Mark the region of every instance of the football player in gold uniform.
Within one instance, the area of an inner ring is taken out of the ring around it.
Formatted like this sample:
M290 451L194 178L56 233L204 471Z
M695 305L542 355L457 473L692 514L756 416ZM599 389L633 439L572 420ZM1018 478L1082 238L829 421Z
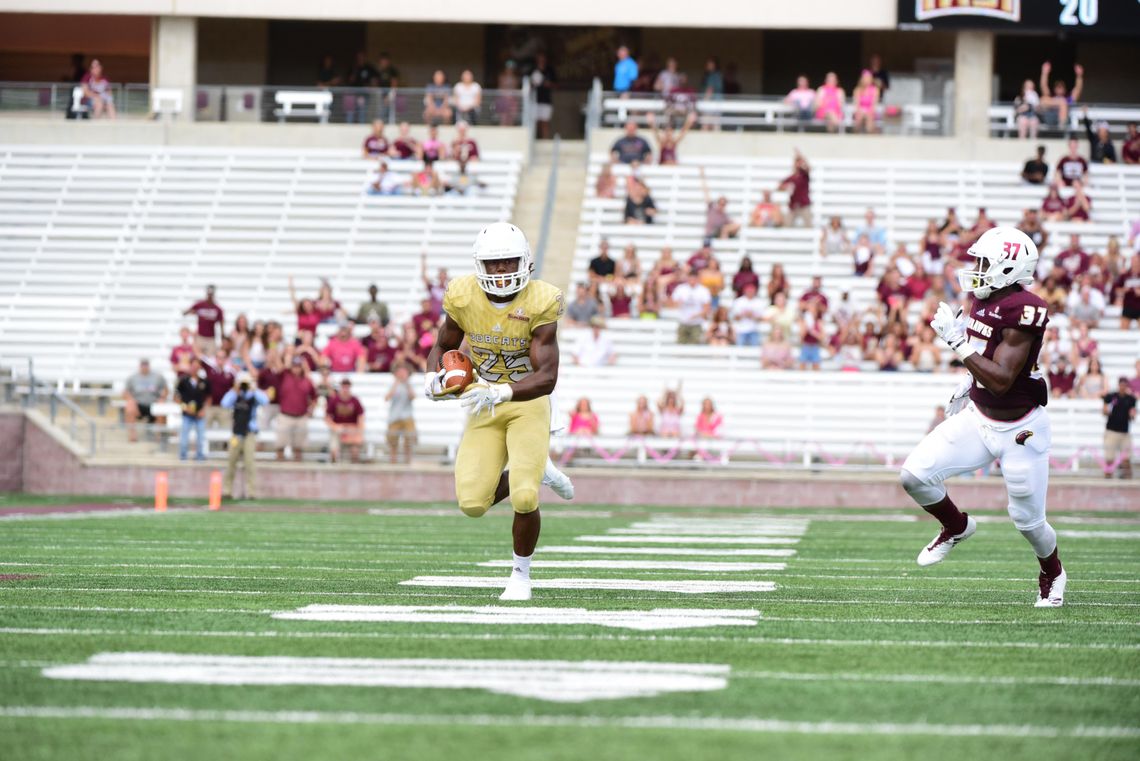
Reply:
M455 467L456 496L460 509L468 516L479 518L496 502L508 495L514 512L512 573L500 600L528 600L531 596L529 569L540 531L539 488L545 479L564 497L573 495L569 480L554 468L548 457L551 415L550 396L557 382L559 359L556 324L565 309L562 291L543 281L529 279L534 266L526 236L515 225L499 221L482 229L474 245L475 273L450 282L443 299L444 321L429 357L424 394L434 401L453 397L454 391L443 387L442 353L459 348L465 337L478 379L462 393L461 402L469 411L469 419L459 447Z

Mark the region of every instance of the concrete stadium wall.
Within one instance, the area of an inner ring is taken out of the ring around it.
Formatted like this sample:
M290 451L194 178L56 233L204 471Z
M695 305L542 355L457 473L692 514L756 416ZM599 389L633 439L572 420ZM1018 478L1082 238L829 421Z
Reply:
M709 470L591 469L572 472L576 489L575 504L691 506L755 508L774 507L874 507L917 510L891 474L811 474ZM171 498L207 498L210 471L225 467L220 463L184 463L174 460L161 466L87 460L37 412L29 412L24 428L22 490L32 494L91 495L151 497L156 470L167 470ZM379 465L345 466L263 463L258 468L258 497L271 499L443 502L454 502L454 479L449 467L439 465L397 466ZM1140 484L1069 478L1052 480L1048 501L1058 510L1140 511ZM951 486L957 503L965 509L1002 509L1006 503L1004 484L998 479L956 479ZM16 428L20 414L0 415L0 435ZM544 490L543 501L555 512L562 503ZM0 468L0 487L15 480L3 481L4 470Z

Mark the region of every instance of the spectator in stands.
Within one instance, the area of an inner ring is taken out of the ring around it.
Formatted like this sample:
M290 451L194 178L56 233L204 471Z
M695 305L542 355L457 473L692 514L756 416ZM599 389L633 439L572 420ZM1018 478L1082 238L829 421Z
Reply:
M409 183L405 177L389 170L389 166L387 161L380 159L374 169L370 172L366 185L366 192L370 195L400 195L409 189Z
M196 354L196 350L190 328L184 326L179 330L180 338L180 343L173 348L170 355L170 362L172 371L177 375L181 375L188 371L190 361Z
M875 351L874 359L880 371L897 371L905 361L905 357L897 335L889 332Z
M886 309L888 322L893 322L901 320L905 321L905 317L909 294L902 283L899 271L892 267L886 270L876 290L878 297Z
M1067 131L1069 119L1069 109L1071 105L1079 101L1083 86L1083 67L1078 64L1074 65L1075 82L1071 93L1068 92L1065 83L1061 80L1056 80L1050 90L1048 79L1051 72L1051 62L1046 61L1042 64L1040 78L1040 99L1038 111L1042 122L1049 127L1060 128Z
M657 435L667 438L679 438L681 434L681 420L684 410L684 404L681 395L681 385L675 390L666 388L657 404L660 422Z
M868 67L872 73L876 85L885 93L890 88L890 73L882 63L881 55L877 53L870 55L868 63Z
M599 308L597 300L592 296L586 284L579 283L576 290L576 297L566 308L566 321L571 327L588 325L593 318L599 314Z
M220 401L219 405L230 412L232 423L232 434L228 444L227 466L223 483L223 491L228 498L234 499L233 483L239 458L243 460L245 473L245 499L256 498L256 461L258 422L257 409L270 404L269 396L255 386L252 377L247 373L242 373Z
M418 335L426 333L434 333L438 323L440 314L433 299L429 296L421 300L421 311L409 318L409 323L416 328Z
M328 399L326 422L330 431L329 442L330 461L335 463L339 460L342 446L349 449L351 462L360 462L360 450L364 442L365 420L365 412L360 402L352 393L352 381L347 377L342 379L337 393Z
M749 223L751 227L782 227L784 223L784 216L782 210L771 200L771 191L763 190L761 199L752 210Z
M378 300L378 286L373 283L368 286L368 301L362 303L359 307L354 320L356 324L366 324L375 318L381 325L386 327L389 323L389 309L386 303Z
M406 122L401 122L398 127L398 134L391 147L390 154L393 158L404 159L411 159L419 153L419 143L410 132L410 125Z
M1049 188L1046 196L1041 205L1041 211L1046 221L1058 221L1063 219L1066 211L1066 204L1060 195L1058 186L1055 181Z
M425 161L423 167L413 175L411 182L411 190L413 195L424 197L430 197L440 195L443 190L442 182L431 161Z
M1083 110L1082 117L1082 122L1090 147L1090 162L1094 164L1117 163L1117 156L1115 147L1112 142L1108 123L1102 120L1097 122L1095 131L1088 115L1087 105Z
M778 189L789 192L789 214L788 225L793 226L802 225L809 228L812 223L810 188L810 167L803 155L796 151L792 173L780 183Z
M1136 419L1136 398L1133 394L1128 378L1120 377L1116 392L1107 394L1103 398L1103 413L1107 419L1104 439L1105 461L1111 465L1119 462L1118 471L1121 479L1130 479L1132 475L1131 455L1133 450L1130 429L1131 422ZM1112 478L1112 470L1105 473L1106 478Z
M627 195L624 213L624 224L652 224L657 213L657 209L648 187L641 179L630 175L627 179Z
M762 299L757 296L757 284L749 282L744 285L741 295L733 301L731 309L731 317L734 322L736 341L737 346L760 346L759 324L767 307Z
M495 99L495 111L499 118L499 126L512 126L517 124L521 105L521 80L519 76L517 63L512 60L507 60L497 78L496 88L499 92Z
M832 215L827 225L823 227L820 236L820 255L825 258L829 255L835 254L840 255L848 255L851 247L846 230L843 226L840 217Z
M430 164L448 158L447 153L447 147L439 137L438 127L434 124L428 127L428 135L426 139L419 144L417 157L426 164Z
M599 315L595 315L589 319L590 332L582 335L577 342L572 358L574 365L589 367L599 367L615 365L617 361L617 355L608 336L604 334L605 323L604 318Z
M678 67L676 59L671 56L666 59L665 67L658 72L654 80L653 87L654 91L660 93L663 98L667 98L681 84L681 75L678 71Z
M907 281L911 279L920 269L911 257L904 243L900 241L897 245L895 250L888 261L887 268L894 268L898 270L900 275L900 280L904 286L907 286Z
M377 72L375 68L367 59L365 51L358 51L352 68L349 73L347 80L348 87L363 90L374 87L377 80ZM364 123L371 109L369 105L370 97L366 92L348 93L344 98L346 122L351 123L358 121Z
M370 334L361 342L366 352L366 364L369 372L387 372L391 371L398 350L392 343L385 328L378 319L372 317L369 321Z
M817 89L815 105L815 119L823 122L829 132L836 132L842 127L844 120L844 107L846 103L846 92L840 85L836 72L828 72L825 77L825 82Z
M372 123L372 129L369 135L365 139L362 148L362 152L363 158L377 158L389 155L391 147L385 135L385 124L383 120L376 119Z
M1025 162L1021 176L1022 180L1031 184L1044 184L1048 174L1049 167L1045 160L1046 147L1042 145L1037 147L1035 157L1030 159Z
M591 285L591 289L596 293L598 283L612 281L616 272L616 264L609 254L609 246L608 239L602 238L599 243L598 255L589 261L588 270L588 275Z
M791 344L787 343L785 329L781 326L774 323L769 332L768 337L761 350L761 369L780 370L792 369L794 361Z
M194 314L198 319L196 349L199 354L212 354L216 351L218 338L224 335L224 312L215 300L216 288L212 285L207 285L205 299L196 302L183 312L183 315Z
M230 355L225 349L219 348L212 357L202 356L201 360L210 389L210 398L211 404L205 415L204 422L207 427L217 426L227 430L231 424L230 414L228 409L221 407L221 401L226 392L232 387L239 372L237 368L231 360Z
M133 442L137 441L136 422L140 419L149 424L161 422L151 409L152 405L165 400L168 393L166 382L162 375L151 372L149 360L144 359L139 362L138 371L127 379L123 390L124 408L124 417L127 427L129 441Z
M856 230L855 236L866 236L873 250L873 254L877 256L882 256L885 252L886 247L888 242L886 229L876 224L876 216L873 209L868 208L864 215L864 226Z
M817 275L812 277L810 288L805 291L801 296L799 300L799 307L802 311L815 303L820 303L822 307L821 317L826 312L829 306L829 301L822 288L822 277Z
M480 160L478 144L468 133L468 122L461 121L456 123L456 135L450 146L449 156L462 164Z
M1102 398L1108 390L1108 383L1107 378L1103 371L1099 357L1094 354L1089 359L1085 371L1079 375L1076 391L1076 398L1097 399Z
M722 101L724 97L724 78L720 68L719 58L711 55L706 61L699 86L701 99L707 101ZM702 128L707 131L714 129L719 121L714 117L708 117ZM695 110L693 113L695 118Z
M1068 398L1072 396L1075 386L1076 377L1068 356L1061 354L1055 358L1053 366L1050 368L1048 377L1051 394L1055 398Z
M629 422L629 430L628 435L633 436L651 436L655 435L654 415L649 406L648 399L643 395L638 397L634 411L630 413Z
M453 177L441 177L445 194L455 196L465 196L475 191L480 191L486 187L486 183L478 180L473 174L468 171L468 163L460 159L457 163L458 173Z
M341 86L342 80L332 55L326 54L322 58L316 77L316 87L323 89Z
M613 159L608 163L602 165L595 186L595 194L597 198L614 198L616 189L616 178L612 172Z
M345 322L339 326L336 334L330 338L321 353L323 364L327 365L332 372L337 373L356 372L361 373L366 371L367 365L367 354L360 342L353 335L351 323Z
M1032 79L1026 79L1023 83L1022 89L1013 101L1014 110L1019 138L1036 140L1040 121L1039 112L1040 99Z
M851 248L853 260L853 275L861 277L866 275L872 272L875 253L875 249L866 234L860 234Z
M712 297L707 288L700 283L698 271L690 270L685 280L674 289L669 304L678 311L678 324L677 343L682 344L701 344L704 322L710 317Z
M799 363L799 370L811 369L819 371L821 358L821 347L826 341L826 331L823 317L825 308L825 302L814 300L806 302L801 301L805 307L801 313L799 320L799 333L801 345Z
M699 273L709 266L710 261L714 258L712 247L712 238L706 237L702 239L701 247L690 256L686 263L687 270Z
M398 452L402 440L404 453L404 462L411 463L412 451L416 441L416 430L413 409L415 394L409 381L410 369L405 363L394 367L392 384L384 399L389 403L386 437L389 451L390 462L395 465L398 460Z
M595 436L599 434L599 418L592 410L591 403L586 397L579 399L570 417L568 433L572 435Z
M720 304L720 295L723 291L725 286L725 279L718 260L714 257L710 257L706 266L699 270L700 274L700 282L709 292L712 298L711 307L715 310Z
M723 239L737 237L742 224L731 219L727 211L728 201L724 195L720 196L714 201L711 196L707 183L704 168L700 167L699 173L706 210L705 237Z
M381 90L382 97L386 99L390 99L392 95L392 91L399 86L399 70L391 62L389 53L383 50L378 57L375 73L376 77L375 86Z
M1084 184L1078 180L1073 183L1074 194L1065 202L1065 220L1072 222L1088 222L1090 218L1092 201L1086 194L1084 188Z
M97 59L93 59L86 74L80 79L80 85L83 90L85 100L90 103L91 111L93 118L105 117L114 120L117 115L112 86L109 80L105 77L102 63Z
M702 400L701 410L697 417L695 424L695 434L697 438L710 439L720 437L720 430L724 421L723 416L716 409L713 401L709 396Z
M671 247L666 246L661 249L658 259L654 264L648 279L654 283L657 300L664 302L679 282L681 277L681 270L673 256Z
M285 460L285 451L287 447L291 449L293 458L297 463L301 461L307 440L308 422L315 408L318 396L305 368L303 360L299 357L295 357L291 360L289 370L278 378L276 386L276 400L279 406L279 413L276 419L276 458L280 461Z
M629 288L635 288L641 280L641 265L637 253L636 246L632 243L628 243L623 250L623 258L616 263L615 280Z
M704 343L713 346L730 346L736 344L736 339L728 307L722 306L716 306L713 312L704 336Z
M1094 255L1093 269L1098 269L1101 282L1097 283L1099 289L1108 294L1117 277L1123 272L1127 265L1122 254L1119 239L1115 236L1110 236L1106 242L1106 247L1103 255Z
M802 131L803 126L810 123L814 117L814 110L817 94L815 90L810 87L809 80L806 75L799 75L796 81L796 87L785 96L784 103L793 108Z
M914 369L919 372L930 373L938 373L942 362L941 352L935 342L935 335L931 327L927 324L922 324L919 328L917 334L911 343L909 354L910 361Z
M637 127L635 122L631 120L626 122L624 135L615 142L610 150L613 161L628 164L648 162L652 156L652 151L648 143L637 134Z
M835 356L840 366L840 370L846 372L857 372L862 369L861 364L863 360L863 348L860 334L856 322L852 320L836 335L839 344L835 350Z
M413 324L409 322L404 327L397 347L396 354L393 360L393 364L406 363L410 364L422 372L427 370L426 358L431 345L425 352L422 339L426 337L430 338L430 334L421 334Z
M613 88L616 92L628 95L634 82L639 76L638 63L632 58L628 46L622 45L617 50L617 61L614 68Z
M1071 186L1076 181L1085 181L1088 171L1088 163L1079 153L1079 141L1075 138L1070 138L1068 142L1068 153L1059 160L1056 169L1056 180L1062 182L1067 186Z
M1028 236L1040 250L1044 248L1048 238L1048 233L1043 226L1037 209L1028 208L1023 211L1023 216L1016 227Z
M1060 283L1067 288L1090 268L1091 258L1083 249L1080 242L1080 236L1071 233L1069 247L1055 256L1053 263L1054 268L1060 268L1061 272Z
M247 356L252 333L247 315L241 312L236 319L228 337L230 344L230 355L232 363L240 370L250 370L251 366L247 360Z
M646 117L659 151L659 165L677 165L677 148L687 134L689 130L697 120L697 115L695 111L686 116L680 133L674 133L671 120L667 120L664 131L658 129L657 121L653 112L647 113Z
M1081 322L1075 316L1072 324L1075 334L1072 344L1072 364L1079 369L1086 367L1089 359L1097 354L1099 348L1098 343L1091 335L1089 325Z
M331 285L327 279L321 278L317 298L313 303L314 309L321 323L330 323L340 321L343 317L343 311L340 302L334 298Z
M855 106L853 118L853 128L855 132L862 131L868 133L874 133L878 131L877 116L881 92L874 79L873 74L870 70L864 69L852 95L852 99Z
M1119 275L1113 284L1112 292L1117 306L1121 309L1120 329L1126 330L1130 329L1134 320L1140 325L1140 251L1131 257L1130 268Z
M460 120L472 125L476 124L482 103L482 87L475 79L472 71L468 69L461 73L460 81L453 86L452 93L455 109L457 124Z
M429 125L438 125L442 123L451 123L453 116L451 89L448 85L446 74L441 70L437 70L433 73L431 82L426 86L423 102L424 106L423 119Z
M738 271L734 276L732 282L732 287L734 298L744 294L746 286L753 285L758 292L761 279L754 270L752 261L750 257L746 255L741 260Z
M535 57L534 66L531 71L529 77L536 96L535 117L539 139L550 139L550 123L553 111L553 91L558 85L555 69L551 66L545 53L540 51Z
M790 284L786 277L783 265L779 263L774 263L770 271L767 288L768 299L770 304L776 304L777 295L783 293L786 298L790 291Z
M1122 157L1125 164L1135 165L1140 163L1140 130L1138 130L1136 122L1127 124L1127 134L1122 146Z
M658 294L658 285L650 276L641 291L635 295L635 302L632 308L638 318L643 320L656 319L660 316L661 300Z
M608 316L612 318L627 318L631 317L633 305L633 300L626 288L620 280L612 286L612 291L608 297Z
M184 461L187 459L190 433L194 431L196 446L196 460L204 460L206 443L205 430L205 412L210 403L210 386L206 378L199 359L195 357L191 359L187 374L180 377L176 389L176 394L181 410L181 429L179 443L179 458Z

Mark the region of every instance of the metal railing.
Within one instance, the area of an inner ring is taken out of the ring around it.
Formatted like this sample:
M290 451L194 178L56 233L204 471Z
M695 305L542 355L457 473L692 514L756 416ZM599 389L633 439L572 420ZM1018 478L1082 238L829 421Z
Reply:
M406 121L415 124L427 123L425 112L427 88L319 88L310 86L233 85L197 85L191 103L183 103L183 109L192 109L195 121L258 122L277 122L281 117L278 93L331 93L332 99L325 114L293 115L289 120L332 123L367 123L380 118L392 124ZM88 113L72 114L74 83L26 82L0 82L0 116L57 114L74 118L88 118ZM483 89L479 107L467 116L467 121L486 126L534 126L534 94L528 79L519 90ZM119 118L152 118L158 116L151 106L151 85L140 83L111 83L109 90ZM459 117L453 96L447 95L447 102L452 111L451 124Z
M86 448L89 456L94 456L97 450L98 442L97 423L75 403L57 391L53 391L48 399L49 419L54 426L62 428L62 422L57 422L57 418L62 416L66 411L68 415L67 432L73 442L82 443L79 430L81 426L86 429Z
M553 139L551 149L551 167L546 192L535 259L535 270L542 276L544 258L547 247L556 197L558 178L560 143L560 135L556 134Z

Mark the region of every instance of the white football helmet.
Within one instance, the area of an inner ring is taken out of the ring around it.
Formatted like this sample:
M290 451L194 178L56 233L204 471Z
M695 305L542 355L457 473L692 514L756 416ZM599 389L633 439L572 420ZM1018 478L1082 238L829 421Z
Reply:
M1039 260L1039 254L1036 246L1026 234L1015 228L1006 226L993 228L985 232L968 250L968 254L976 259L975 268L958 270L959 283L963 291L971 293L977 298L985 299L994 291L1016 283L1024 285L1032 284Z
M477 281L486 294L497 296L510 296L519 292L528 284L534 265L532 255L525 234L516 226L508 222L496 222L483 228L477 236L473 248ZM500 274L489 274L485 262L502 259L518 259L517 271Z

